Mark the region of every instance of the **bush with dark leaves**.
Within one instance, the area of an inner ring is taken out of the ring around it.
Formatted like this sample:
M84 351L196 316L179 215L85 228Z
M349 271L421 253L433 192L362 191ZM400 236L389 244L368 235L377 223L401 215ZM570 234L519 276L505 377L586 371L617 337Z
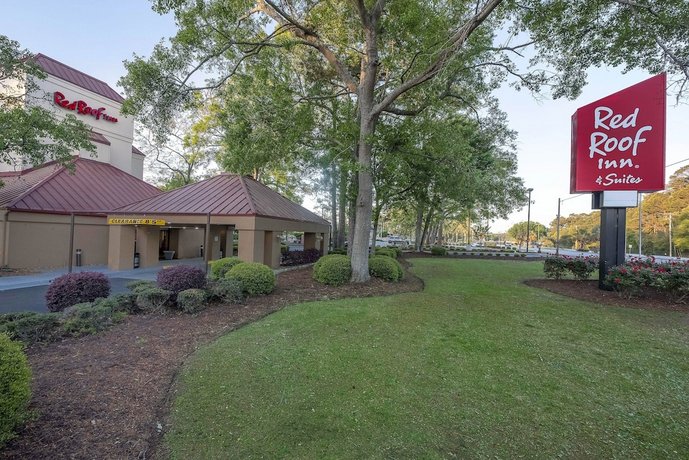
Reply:
M314 263L321 257L320 251L316 249L308 249L303 251L289 251L282 254L282 260L281 265L288 266L292 266L303 265L307 264Z
M157 276L157 284L159 288L170 291L176 294L184 290L191 289L203 289L206 284L206 274L201 268L189 265L177 265L161 270Z
M47 308L53 312L61 311L70 306L85 302L91 302L98 298L107 298L110 293L110 283L106 276L102 273L96 272L81 272L79 273L71 273L60 276L52 281L47 291L45 296Z

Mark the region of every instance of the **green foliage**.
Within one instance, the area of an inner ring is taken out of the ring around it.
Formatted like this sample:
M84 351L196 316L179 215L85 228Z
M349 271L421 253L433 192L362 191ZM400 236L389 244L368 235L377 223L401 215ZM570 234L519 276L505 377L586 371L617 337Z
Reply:
M592 274L598 267L599 259L595 256L587 257L550 256L548 256L544 262L544 272L547 278L561 279L569 271L577 280L586 280L590 278Z
M657 263L654 258L644 259L634 258L624 264L610 268L606 277L606 284L622 294L630 297L638 295L645 289L652 288L661 292L678 302L685 302L689 296L689 262L674 261L663 263Z
M231 304L241 304L244 300L244 291L242 283L239 280L223 278L211 282L208 288L209 290L211 299L224 303Z
M27 408L31 394L30 384L31 380L31 372L21 344L13 341L5 333L0 333L0 449L10 440L15 437L15 429L29 418Z
M114 312L108 302L90 302L79 304L69 307L63 311L63 320L62 329L67 335L76 336L94 334L107 329L122 319L127 314L124 312Z
M397 252L391 249L385 248L376 248L375 253L375 255L386 256L395 259L397 258Z
M146 289L141 289L136 293L137 295L136 302L139 308L145 313L161 313L165 311L165 307L170 303L173 293L170 291L155 287L151 287Z
M238 258L240 257L228 257L216 260L210 262L210 278L213 280L218 280L224 278L227 272L235 266L245 262Z
M262 295L269 294L274 289L275 283L275 276L271 268L261 263L249 262L236 265L226 273L226 278L239 281L242 285L245 293L250 296L257 295Z
M510 227L507 232L512 238L514 238L519 246L520 246L527 241L527 232L530 245L539 241L547 236L548 230L545 226L537 222L532 221L528 227L526 220L515 224Z
M431 251L431 254L437 256L445 256L447 253L447 249L441 246L433 246L430 251Z
M329 254L319 259L313 267L313 278L320 283L337 286L346 284L350 281L352 272L351 265L351 259L347 256L343 254Z
M345 248L334 248L328 252L331 255L347 255L347 249Z
M404 274L400 264L393 258L385 256L374 256L369 259L369 272L371 276L385 280L395 282L400 280Z
M59 313L28 313L2 315L6 318L0 321L0 333L6 333L10 338L21 341L28 345L40 342L50 342L62 336L61 321L62 315Z
M64 164L69 163L75 150L95 152L95 147L89 139L91 128L71 114L58 116L54 111L44 108L25 104L24 95L31 93L43 95L34 79L41 80L47 76L37 65L30 60L30 52L21 49L19 44L0 34L0 100L0 162L20 166L24 161L28 164L41 164L52 159ZM14 82L16 81L26 82L24 88ZM44 142L48 137L52 142ZM30 76L27 82L26 75Z
M207 305L207 294L205 290L201 289L188 289L178 293L177 298L177 306L186 313L196 313L204 309Z
M118 312L135 313L137 312L138 308L136 304L136 299L137 295L134 293L118 293L120 294L115 294L105 299L98 299L94 301L94 305L102 306L106 306L116 313Z
M127 289L131 290L132 292L136 294L141 291L146 290L157 287L156 281L142 280L136 280L127 283L126 285Z

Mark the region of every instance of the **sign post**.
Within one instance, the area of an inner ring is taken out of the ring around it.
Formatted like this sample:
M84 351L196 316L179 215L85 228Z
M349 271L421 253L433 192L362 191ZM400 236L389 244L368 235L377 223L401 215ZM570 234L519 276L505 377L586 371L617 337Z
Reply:
M593 209L601 209L599 280L600 288L607 289L604 280L610 267L624 263L625 255L625 228L626 208L637 206L639 192L651 192L665 189L665 151L666 79L665 73L656 76L580 108L572 115L572 136L570 193L593 192Z

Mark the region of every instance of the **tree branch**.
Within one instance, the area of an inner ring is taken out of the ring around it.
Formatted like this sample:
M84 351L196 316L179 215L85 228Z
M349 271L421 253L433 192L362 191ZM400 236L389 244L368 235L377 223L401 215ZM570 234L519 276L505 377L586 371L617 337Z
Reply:
M448 41L449 45L440 51L434 61L423 71L415 77L403 83L391 92L379 103L373 108L373 115L377 115L394 102L399 96L433 78L445 67L451 58L456 52L466 41L473 31L477 29L489 16L493 11L504 0L488 0L478 13L476 14L453 34Z

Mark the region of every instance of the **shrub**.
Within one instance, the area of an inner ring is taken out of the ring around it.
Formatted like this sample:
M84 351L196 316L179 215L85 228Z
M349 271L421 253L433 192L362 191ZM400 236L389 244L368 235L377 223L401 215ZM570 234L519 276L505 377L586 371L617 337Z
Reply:
M335 248L329 251L329 256L330 254L335 255L347 255L347 249L345 248Z
M400 281L403 272L399 262L392 258L385 256L374 256L369 259L369 275L389 281Z
M645 288L654 288L678 302L685 302L689 292L689 262L680 262L656 263L654 258L646 259L635 258L622 265L610 268L606 277L606 283L620 293L630 297L638 294Z
M219 301L224 303L237 304L241 303L244 299L243 288L242 283L238 280L225 278L212 282L209 288L211 299Z
M97 299L93 304L107 306L114 312L136 313L138 309L136 303L136 293L120 293L109 297L106 299Z
M220 259L210 262L210 279L216 280L224 278L227 272L236 265L243 263L245 263L237 257L228 257Z
M0 449L8 442L15 437L14 429L27 420L28 413L27 408L30 398L30 385L31 375L27 360L20 343L14 342L6 335L0 333Z
M565 276L567 271L567 261L564 257L548 256L544 262L544 272L546 277L549 278L558 280Z
M171 291L175 294L188 289L204 289L206 282L206 274L201 268L189 265L176 265L158 272L157 279L157 286L162 289Z
M351 258L345 255L339 254L325 255L314 265L313 272L313 279L321 283L338 286L350 282L352 272L351 267Z
M195 313L205 308L207 304L207 295L205 290L201 289L188 289L178 293L177 298L177 306L186 313Z
M150 288L156 287L156 283L154 281L144 280L137 280L126 283L126 287L135 294L142 290L146 290Z
M61 323L60 324L61 316L59 313L41 313L27 312L20 314L16 314L2 315L6 317L0 325L0 333L6 333L10 338L21 341L28 345L39 342L48 342L56 340L62 336Z
M282 254L282 258L281 265L292 266L308 264L316 262L321 256L320 251L316 249L308 249L303 251L289 251Z
M395 255L395 258L399 258L401 256L402 252L401 248L397 246L389 246L385 249L388 249L394 251Z
M397 255L395 251L391 249L387 248L376 248L375 253L375 255L377 255L389 257L395 259L397 258Z
M275 276L272 270L264 264L252 262L235 265L226 275L226 278L241 281L244 292L249 295L255 295L268 294L274 289L275 283Z
M100 302L95 302L91 303L83 303L72 306L63 311L64 321L62 327L66 334L74 336L78 336L97 333L106 329L122 319L127 314L123 312L113 312L112 308L106 303Z
M170 302L174 293L170 291L154 287L142 290L137 293L136 302L139 308L146 313L159 313L163 311L168 303Z
M447 254L447 250L443 247L439 246L433 246L431 249L431 254L437 256L444 256Z
M96 272L81 272L79 273L71 273L60 276L52 281L46 293L46 303L49 310L53 312L61 311L68 307L79 303L90 302L100 297L105 298L109 296L110 292L110 282L104 274Z

